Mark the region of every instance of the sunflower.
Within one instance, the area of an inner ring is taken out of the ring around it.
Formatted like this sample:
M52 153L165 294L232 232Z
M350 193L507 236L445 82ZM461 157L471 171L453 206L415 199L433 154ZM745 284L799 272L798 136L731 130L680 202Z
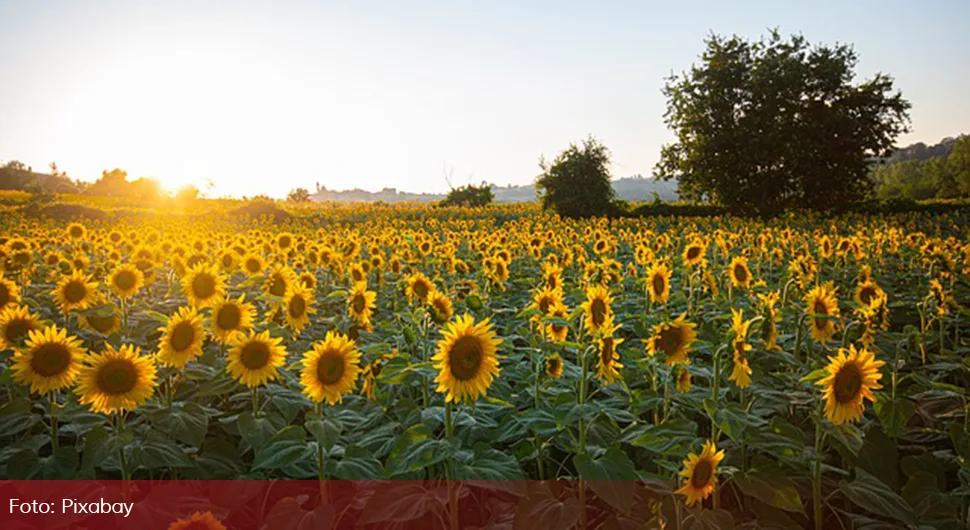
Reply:
M196 308L188 307L182 307L170 318L166 326L159 328L163 334L159 342L158 360L162 365L178 368L184 368L188 361L202 355L204 336L203 317Z
M707 249L706 243L699 239L692 242L686 246L682 254L682 260L685 265L691 267L701 264L704 262Z
M872 391L883 387L878 383L882 376L878 370L886 363L875 360L874 353L867 349L857 350L853 344L848 349L840 348L836 357L829 356L829 363L826 368L828 375L816 383L824 387L823 394L826 416L832 423L837 425L858 420L864 415L864 398L875 401Z
M882 293L882 289L873 281L869 280L858 284L855 291L854 300L857 303L862 306L869 306L872 301Z
M442 331L443 337L438 343L438 351L432 358L435 368L440 371L435 380L438 384L437 392L446 393L446 402L464 402L473 401L485 394L500 371L497 355L497 347L502 343L501 339L495 337L491 322L487 319L476 324L472 316L466 314L446 326Z
M238 299L227 298L213 306L210 318L210 329L212 334L222 342L231 341L236 335L249 329L255 316L255 309L253 305L245 302L245 294L241 294Z
M436 290L428 296L428 304L433 321L440 325L450 321L453 316L453 306L450 297Z
M647 289L651 303L657 303L666 304L670 293L670 278L672 273L665 264L659 263L655 263L647 272Z
M67 312L74 310L83 310L91 306L95 303L97 292L97 288L96 284L92 282L90 277L79 270L75 270L69 275L65 275L58 283L56 289L52 292L58 305L62 311Z
M689 364L688 354L691 345L697 336L695 329L697 324L686 322L686 312L672 322L659 324L654 327L654 334L646 343L649 352L653 353L658 352L663 353L665 357L665 365L670 366L677 364Z
M242 270L250 277L254 277L264 274L266 267L266 262L258 255L249 253L243 256L241 262Z
M203 262L195 265L188 270L182 281L182 290L191 305L200 308L207 307L221 300L225 295L225 283L216 266L211 264L207 264Z
M744 257L738 256L733 258L728 267L728 274L734 287L742 287L746 288L750 286L752 280L751 273L747 265L747 261Z
M777 325L781 320L776 308L780 296L777 290L766 294L757 294L758 299L761 303L762 313L764 323L761 328L764 347L768 351L781 349L777 343L778 335L778 329Z
M365 282L357 282L353 287L347 300L348 314L357 324L363 327L369 332L373 330L371 319L373 312L376 307L376 292L367 290L367 286Z
M330 406L342 401L343 396L352 393L360 372L360 355L353 340L338 332L330 330L323 340L314 343L311 350L305 353L302 363L303 367L300 380L305 395L314 402L320 403L326 400ZM369 367L372 375L376 376L373 367Z
M562 268L555 263L547 263L549 262L543 264L542 271L544 285L545 283L546 288L557 291L561 289L563 285L562 282Z
M538 290L534 293L532 303L526 308L531 309L535 309L539 312L530 319L535 324L540 323L544 317L550 314L551 308L558 303L562 302L563 298L562 291L547 287L543 289Z
M361 373L362 379L361 394L365 396L370 400L376 400L376 395L377 385L376 378L380 375L384 362L390 357L386 356L382 357L365 366Z
M555 379L559 379L563 375L564 364L561 356L557 353L548 354L544 359L544 370L546 375Z
M288 266L284 264L274 263L271 268L270 272L262 286L264 292L272 296L279 298L284 298L292 286L299 281L294 271Z
M584 324L589 332L599 332L605 329L608 322L612 320L612 312L611 305L612 299L607 287L602 285L596 285L586 289L587 300L581 306L585 314Z
M258 334L251 330L248 335L237 335L228 354L228 360L227 369L231 375L242 383L251 388L256 387L278 377L278 368L285 363L286 351L281 345L282 339L271 337L268 330Z
M38 317L30 312L27 306L14 305L0 310L0 350L16 348L28 337L30 332L42 329L43 325Z
M829 341L835 334L835 323L832 319L840 316L836 295L838 290L830 282L823 285L817 286L806 294L805 301L809 315L819 315L819 317L809 318L810 333L813 340L822 343Z
M416 300L422 303L426 303L429 295L435 290L435 286L430 279L420 272L415 272L407 277L406 295L412 304Z
M732 309L733 319L732 326L735 336L732 344L733 348L734 364L733 371L729 377L729 381L734 381L739 388L745 388L750 386L751 380L750 376L752 372L747 359L747 352L753 348L747 341L748 330L752 322L751 320L744 321L743 316L743 311Z
M110 288L122 299L128 299L135 295L142 287L144 283L144 276L141 270L130 264L126 264L116 267L110 276L108 283Z
M686 496L686 504L690 506L705 499L714 491L717 480L717 467L724 457L724 450L717 451L715 444L706 440L700 456L691 452L683 462L685 469L679 473L685 479L679 489L674 492Z
M156 385L157 369L151 357L141 355L140 348L127 344L118 349L109 344L103 353L92 353L87 356L85 365L80 370L77 391L82 405L90 405L93 411L108 414L119 411L130 411L145 403L153 395Z
M82 224L74 222L69 224L66 228L65 232L69 239L74 240L79 240L84 238L87 233L86 228Z
M15 282L5 278L0 273L0 310L19 304L21 298L19 288Z
M169 525L167 530L226 530L226 527L209 511L204 512L195 512L190 516L186 518L182 518L178 519Z
M546 337L550 340L558 342L562 342L566 340L568 333L568 326L554 323L549 323L545 329ZM566 319L568 316L568 307L561 301L555 303L550 309L549 316L560 319Z
M58 391L73 386L81 365L81 360L86 351L81 346L81 341L68 335L66 329L58 329L55 324L43 330L30 331L25 346L14 354L12 367L13 379L18 382L30 386L31 391L41 394Z
M110 314L102 315L87 315L79 318L79 322L82 327L103 336L108 336L120 330L122 322L121 317L113 310Z
M624 367L618 362L620 358L616 350L617 346L623 342L623 339L613 337L613 333L621 326L617 325L613 327L598 340L598 351L599 351L596 376L600 378L605 384L609 384L621 378L618 370Z
M285 312L286 325L295 332L299 334L306 325L310 322L309 315L316 313L316 309L312 306L315 304L315 299L312 291L302 287L299 283L293 283L290 287L283 301L283 305Z
M685 393L690 391L692 385L690 372L685 365L678 365L678 368L676 378L676 387L677 391Z

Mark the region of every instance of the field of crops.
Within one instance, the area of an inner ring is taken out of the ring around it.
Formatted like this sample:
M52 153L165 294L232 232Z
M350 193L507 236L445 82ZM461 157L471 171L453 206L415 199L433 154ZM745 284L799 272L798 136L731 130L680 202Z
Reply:
M799 214L767 222L730 218L660 218L566 221L520 205L479 209L343 207L295 216L283 225L224 217L138 217L82 222L40 220L5 211L0 221L0 479L380 479L469 481L437 503L404 498L411 511L393 513L401 522L445 513L450 496L473 504L477 489L501 490L505 504L494 516L514 528L548 527L687 528L769 527L774 528L966 528L970 485L968 282L970 248L969 214L823 218Z

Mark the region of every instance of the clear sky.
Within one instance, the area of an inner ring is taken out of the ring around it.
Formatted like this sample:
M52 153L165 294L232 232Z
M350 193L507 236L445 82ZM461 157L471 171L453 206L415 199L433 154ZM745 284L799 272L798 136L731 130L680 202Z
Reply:
M784 34L800 32L813 42L854 44L860 56L858 72L864 78L878 71L889 73L912 104L912 131L898 143L935 142L970 130L970 3L966 0L915 2L879 1L796 2L586 1L382 1L312 2L178 1L142 2L4 0L0 12L0 161L21 160L39 170L54 160L74 178L95 179L103 169L121 167L133 177L154 176L170 189L186 183L214 182L210 195L285 195L291 188L319 183L332 189L395 187L404 191L446 191L445 172L452 172L454 185L485 180L502 185L530 183L539 171L537 162L592 134L612 149L614 177L651 173L662 144L673 138L663 123L663 78L696 62L709 32L757 38L774 26Z

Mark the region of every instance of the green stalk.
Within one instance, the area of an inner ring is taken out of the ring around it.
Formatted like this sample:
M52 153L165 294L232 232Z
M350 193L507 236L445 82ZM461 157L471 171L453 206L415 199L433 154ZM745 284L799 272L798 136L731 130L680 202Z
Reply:
M119 448L119 454L122 476L122 480L126 482L131 479L128 468L125 454L124 445ZM124 410L117 411L116 424L117 433L120 437L124 430Z
M52 391L48 396L51 421L51 435L52 451L57 451L59 447L58 424L58 420L57 416L58 410L58 406L56 398L56 392Z
M252 410L254 418L258 417L259 408L258 403L258 387L253 386L251 390L252 397L251 402L252 400Z
M815 457L812 481L813 493L813 508L814 524L815 530L822 530L822 504L821 491L822 473L821 469L822 457L822 451L824 436L822 430L821 401L816 420L815 445Z
M586 401L586 392L588 369L588 363L586 357L586 350L584 350L579 359L581 364L581 373L579 393L579 400L581 405L584 405ZM585 488L585 482L581 477L579 481L580 511L580 528L585 530L587 526L586 493ZM579 454L586 455L586 430L585 419L581 417L579 423Z
M329 498L326 477L325 457L323 445L323 441L317 439L317 455L318 477L320 487L321 505L329 504ZM321 423L323 420L323 406L322 402L316 405L316 411Z
M458 530L457 492L453 478L452 460L450 457L445 460L446 468L446 477L448 486L450 526L451 530ZM445 409L445 430L447 438L454 436L454 426L452 408L452 403L446 400Z

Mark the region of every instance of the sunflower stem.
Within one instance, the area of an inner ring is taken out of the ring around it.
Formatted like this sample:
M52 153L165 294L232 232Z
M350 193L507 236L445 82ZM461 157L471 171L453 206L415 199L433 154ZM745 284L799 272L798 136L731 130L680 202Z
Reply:
M56 452L59 447L58 424L58 406L56 396L56 391L51 391L48 396L51 421L51 435L52 451Z
M588 372L586 354L586 349L579 357L581 365L581 377L579 383L579 397L580 405L584 405L586 401L586 381ZM581 477L579 483L580 511L580 528L585 530L587 523L586 499L585 482ZM586 430L585 419L581 416L579 422L579 454L586 455Z
M317 456L318 478L320 486L320 501L321 505L329 504L329 498L326 478L325 455L322 441L318 440L317 443ZM324 418L323 406L322 402L316 404L316 412L321 422L322 422Z
M821 470L823 440L821 406L820 402L818 414L816 418L815 445L815 458L812 478L813 496L813 510L814 526L815 530L822 530L822 499L821 494L822 468Z
M450 526L451 530L458 530L457 492L455 488L452 465L452 459L450 457L445 460L446 472L446 478L448 486ZM452 402L446 399L445 408L445 430L446 438L450 438L454 436L454 426Z
M253 386L251 391L252 397L252 410L254 418L258 417L259 412L258 401L258 387Z
M119 456L121 468L122 480L126 482L131 479L127 463L124 443L119 448ZM119 437L123 435L124 427L124 410L118 410L116 418L116 424L117 434Z

